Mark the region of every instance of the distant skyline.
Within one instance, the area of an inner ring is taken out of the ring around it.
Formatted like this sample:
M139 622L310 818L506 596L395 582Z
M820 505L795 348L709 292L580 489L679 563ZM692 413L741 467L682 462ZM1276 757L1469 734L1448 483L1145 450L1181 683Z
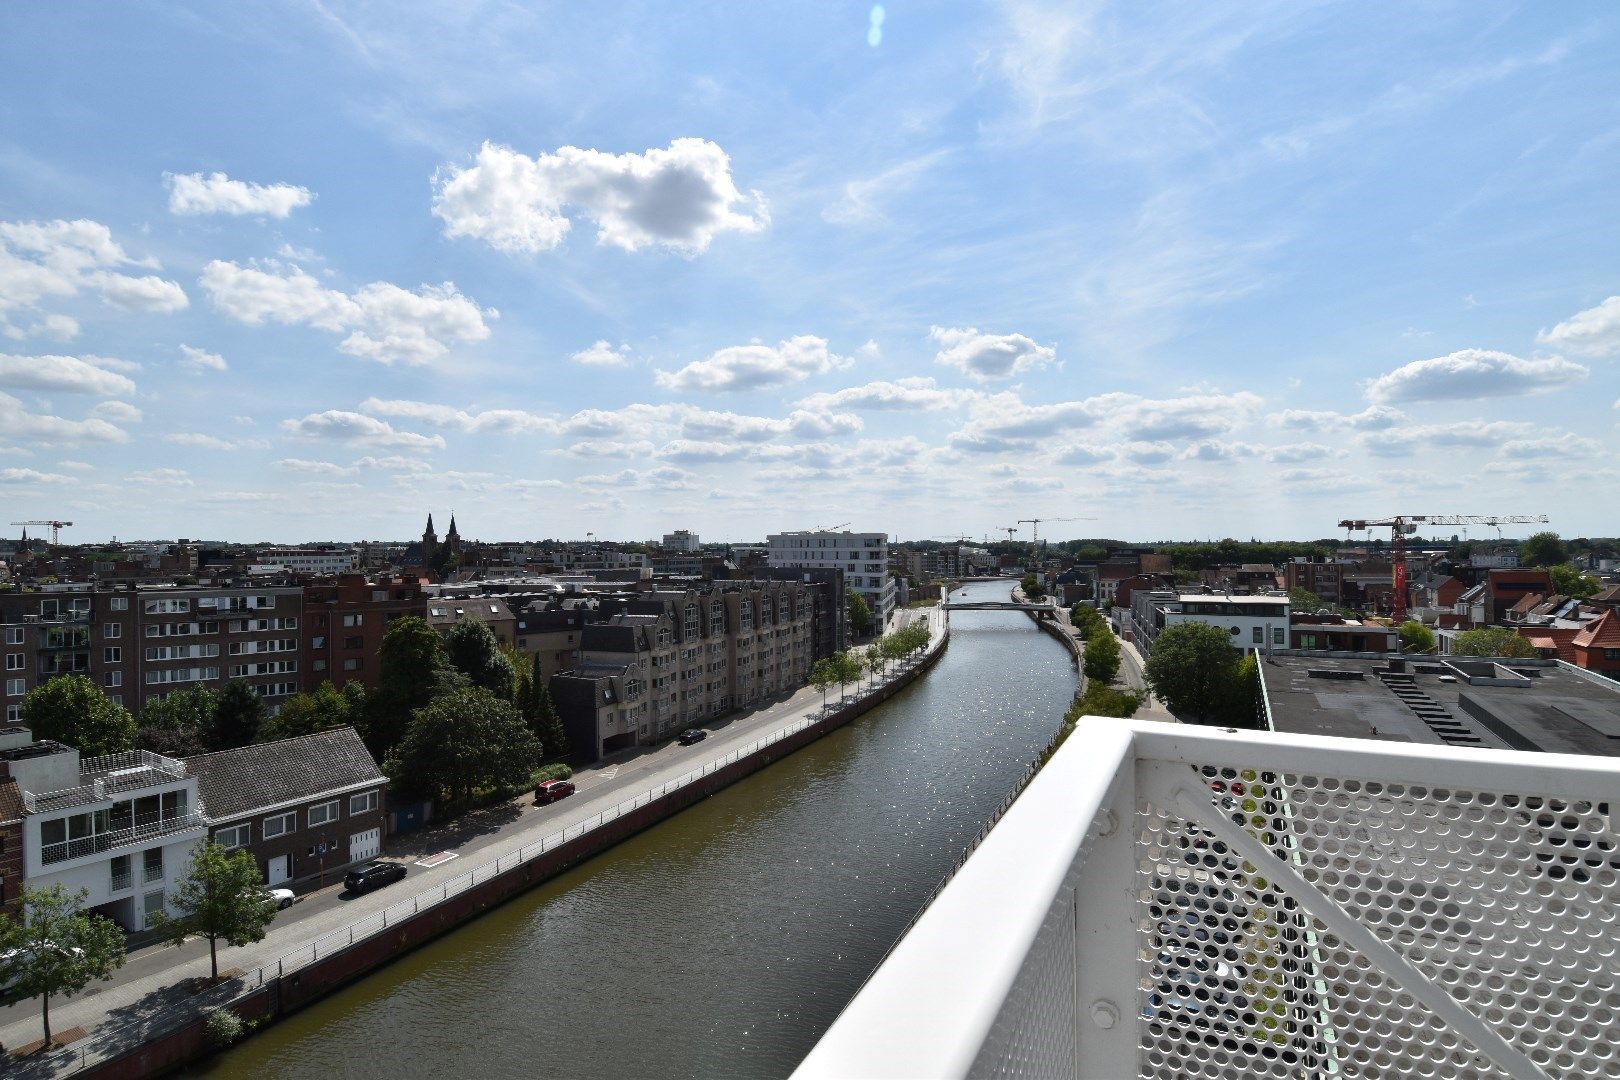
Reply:
M72 519L64 540L194 536L273 541L416 536L430 510L474 538L652 537L680 527L717 541L847 521L906 539L996 535L1022 517L1097 519L1041 527L1046 535L1168 539L1336 537L1338 519L1405 513L1546 513L1562 535L1613 535L1620 466L1620 113L1620 12L1604 3L1439 5L1398 9L1297 2L1168 8L1137 4L820 4L760 8L303 3L11 6L0 29L0 520Z

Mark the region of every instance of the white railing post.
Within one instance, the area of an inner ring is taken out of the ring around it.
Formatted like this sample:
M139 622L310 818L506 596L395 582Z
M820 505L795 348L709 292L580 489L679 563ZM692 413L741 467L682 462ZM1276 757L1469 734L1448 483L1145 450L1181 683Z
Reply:
M1129 753L1112 780L1089 834L1090 843L1073 892L1075 1002L1075 1076L1100 1080L1138 1074L1138 959L1136 833L1136 762Z

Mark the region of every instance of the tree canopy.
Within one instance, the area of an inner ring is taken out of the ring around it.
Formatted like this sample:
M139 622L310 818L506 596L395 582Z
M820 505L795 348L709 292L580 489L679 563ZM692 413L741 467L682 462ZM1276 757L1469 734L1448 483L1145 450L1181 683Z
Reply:
M389 624L379 651L380 669L378 689L368 698L363 733L368 748L376 760L384 760L404 736L413 712L431 702L450 668L442 638L425 620L417 616L403 616Z
M1566 562L1569 557L1568 547L1555 531L1542 531L1531 535L1520 545L1520 560L1522 565L1534 567L1543 566L1552 566Z
M1587 599L1602 589L1602 583L1598 578L1585 574L1573 564L1565 563L1551 566L1549 572L1555 592L1574 599Z
M178 918L160 920L161 931L178 947L190 933L200 935L209 941L212 978L219 978L217 952L219 941L238 947L263 940L277 908L265 891L257 862L247 849L228 851L210 840L196 847L186 872L169 895L170 904L185 914Z
M0 920L0 988L0 1002L10 1004L38 997L42 999L42 1020L46 1045L51 1042L50 1001L52 996L70 997L84 989L91 981L109 979L125 960L124 933L110 920L83 911L84 890L74 896L58 882L47 889L25 889L21 916L7 916Z
M1086 679L1106 684L1111 683L1118 673L1121 662L1121 647L1112 633L1104 631L1088 637L1083 653L1083 671Z
M1487 627L1466 631L1457 636L1452 647L1452 654L1464 656L1516 658L1536 658L1539 654L1527 639L1504 627Z
M517 673L501 648L499 641L486 623L465 616L453 626L445 640L445 653L452 667L464 674L472 685L481 687L497 697L509 700L513 699Z
M517 695L517 706L524 723L540 742L547 757L567 756L571 748L570 741L543 676L539 655L534 655L521 679Z
M516 707L479 687L451 691L416 711L386 771L406 790L443 797L455 804L477 792L525 784L542 759L542 746L525 724Z
M136 721L124 707L111 701L99 686L83 675L71 674L57 676L36 687L25 696L21 705L21 720L38 739L53 739L77 748L84 757L91 757L126 751L133 747L137 731Z
M264 700L252 685L241 679L232 679L219 694L211 730L204 737L212 750L233 749L248 745L256 740L266 713Z
M1398 634L1402 649L1407 652L1428 653L1434 650L1436 641L1434 633L1422 623L1415 620L1407 620L1398 627Z
M861 593L853 589L848 589L846 595L849 620L852 629L857 637L864 636L871 627L873 619L870 607Z
M275 715L265 719L256 734L259 743L312 734L347 726L359 727L363 724L366 696L363 684L353 681L339 691L330 680L324 680L315 690L300 693L286 700Z
M1154 640L1146 665L1146 679L1155 694L1174 712L1200 723L1214 723L1226 707L1238 676L1239 652L1231 646L1228 633L1218 627L1204 623L1188 622L1170 626Z

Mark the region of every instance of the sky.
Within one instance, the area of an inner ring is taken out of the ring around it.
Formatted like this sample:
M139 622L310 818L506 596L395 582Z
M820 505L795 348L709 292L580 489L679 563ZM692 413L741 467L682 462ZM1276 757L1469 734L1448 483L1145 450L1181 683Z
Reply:
M245 2L6 5L0 22L0 521L66 518L68 541L189 537L286 542L417 536L428 511L473 539L647 538L684 527L713 542L839 524L905 539L1004 536L1020 519L1045 518L1040 535L1161 539L1333 537L1340 518L1414 514L1543 514L1564 535L1615 535L1620 407L1620 11L1607 3L952 3L596 4Z

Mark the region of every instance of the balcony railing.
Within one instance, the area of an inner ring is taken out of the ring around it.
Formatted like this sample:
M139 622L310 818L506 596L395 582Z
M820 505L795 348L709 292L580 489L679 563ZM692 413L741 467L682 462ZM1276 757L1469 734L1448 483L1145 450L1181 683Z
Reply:
M1086 718L885 960L796 1072L799 1078L909 1076L1249 1077L1394 1076L1554 1077L1615 1075L1620 1069L1610 1034L1620 1020L1620 840L1610 812L1620 807L1620 762L1604 758L1444 748Z
M144 844L155 839L191 829L201 829L206 825L202 811L193 811L185 814L157 815L137 820L133 826L99 834L42 845L41 850L41 863L47 865L100 853L123 847Z

